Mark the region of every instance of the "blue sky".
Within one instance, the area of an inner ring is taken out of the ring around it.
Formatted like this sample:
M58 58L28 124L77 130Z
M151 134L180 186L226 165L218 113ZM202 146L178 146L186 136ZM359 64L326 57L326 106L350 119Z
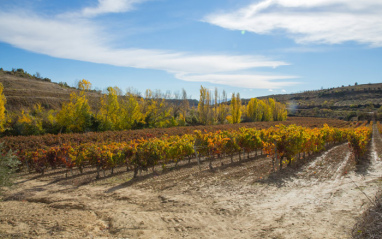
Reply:
M200 85L212 89L216 87L229 93L240 92L242 99L273 94L290 93L352 84L375 83L381 82L382 72L382 2L378 0L312 0L308 1L292 0L88 0L81 1L67 0L0 0L0 66L7 70L22 68L32 74L38 72L56 82L64 81L71 85L82 79L90 80L94 88L102 90L109 86L117 86L123 90L132 87L143 93L146 89L177 92L184 88L192 98L198 98Z

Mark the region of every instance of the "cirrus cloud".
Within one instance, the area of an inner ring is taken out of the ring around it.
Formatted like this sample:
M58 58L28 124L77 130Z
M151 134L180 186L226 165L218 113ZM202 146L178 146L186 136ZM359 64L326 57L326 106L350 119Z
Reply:
M314 43L337 44L349 41L353 41L375 47L382 47L382 2L379 0L313 0L308 1L294 0L263 0L237 10L232 12L225 13L211 14L205 17L203 21L225 28L233 30L244 30L260 34L270 34L277 30L283 30L298 43Z
M227 85L236 87L264 89L279 89L285 86L290 86L294 85L299 84L299 82L289 81L281 81L279 80L294 79L299 78L296 76L268 75L256 74L204 74L200 75L196 74L191 74L177 73L175 78L181 79L185 81L198 82L209 82L215 84Z
M125 12L133 10L135 4L139 4L148 0L98 0L98 5L94 7L87 7L85 8L81 11L81 15L87 17L92 17L103 14L110 13L118 13Z

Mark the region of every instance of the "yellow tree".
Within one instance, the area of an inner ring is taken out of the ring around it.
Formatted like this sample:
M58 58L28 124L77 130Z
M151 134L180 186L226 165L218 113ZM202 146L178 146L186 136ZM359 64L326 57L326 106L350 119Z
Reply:
M100 128L102 130L113 130L117 128L119 123L120 109L119 103L118 100L118 93L121 90L117 87L108 87L107 90L107 94L104 94L101 98L101 105L99 115L100 123L101 121Z
M168 103L166 102L165 97L162 97L160 91L158 90L154 93L148 89L145 94L145 99L141 99L142 103L142 112L144 115L144 120L147 127L166 127L171 126L175 124L177 123L173 120L172 113L172 109Z
M179 116L179 121L180 125L186 125L186 121L187 113L189 109L190 108L186 90L183 87L182 92L182 100L180 112L181 110L181 112Z
M84 79L82 80L78 83L78 89L83 91L84 90L90 90L92 85L90 82Z
M143 114L142 114L140 106L138 101L137 96L131 93L127 93L126 96L126 100L122 101L120 105L121 109L120 119L119 120L118 129L131 129L136 125L142 122L143 124L144 116Z
M222 98L218 108L218 119L219 123L223 124L225 123L229 112L229 108L226 103L227 101L227 95L225 91L223 89Z
M5 109L6 99L4 94L3 93L3 89L4 89L2 84L0 82L0 132L3 132L5 129L6 117L5 113Z
M236 121L236 123L240 123L241 121L242 109L241 105L242 107L241 102L240 93L237 93L236 96L236 118L237 116Z
M274 115L276 121L285 121L287 118L287 112L286 107L285 105L278 102L276 102L275 109L276 118Z
M272 121L273 119L271 107L269 105L267 101L263 100L259 100L259 105L258 103L259 112L261 116L261 119L258 121Z
M242 115L241 107L241 103L240 94L238 93L237 92L236 97L234 93L232 95L231 104L231 108L232 122L233 124L242 122L241 121L241 113Z
M214 97L214 107L213 122L214 124L218 123L219 109L218 104L219 97L218 89L215 86Z
M42 119L22 110L21 115L19 115L16 123L14 126L14 130L18 133L16 134L25 135L36 135L43 134L44 132L42 124Z
M258 100L258 104L256 116L256 121L262 121L266 120L263 118L265 118L264 114L265 110L267 107L267 106L264 102L263 100Z
M202 86L201 85L200 94L200 99L198 105L198 111L199 121L200 123L205 125L209 123L210 111L210 106L211 102L210 97L210 93L207 89Z
M61 127L61 131L63 130L66 132L84 132L90 125L91 114L90 109L87 99L84 93L76 94L74 91L70 96L70 101L63 104L61 110L57 114L57 122Z
M271 115L272 113L271 120L272 121L277 121L276 103L276 102L273 98L269 98L268 100L268 104L270 109Z
M257 121L258 107L258 99L252 97L248 103L247 108L247 118L251 121Z
M54 110L46 110L42 107L40 103L33 105L32 110L25 110L27 111L22 110L22 112L17 114L16 120L13 125L13 129L16 135L38 135L46 133L57 133L60 128L57 128L56 111Z
M235 123L236 115L236 109L235 111L236 105L236 98L234 93L232 93L231 100L231 116L228 118L230 123L232 124Z

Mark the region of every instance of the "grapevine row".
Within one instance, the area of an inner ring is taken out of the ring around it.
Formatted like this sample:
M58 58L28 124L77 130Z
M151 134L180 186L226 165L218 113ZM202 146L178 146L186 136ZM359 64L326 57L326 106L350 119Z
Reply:
M382 124L378 121L377 120L377 124L376 124L379 131L379 133L381 133L382 135Z
M349 146L354 155L357 162L359 162L361 158L361 157L366 151L368 143L370 142L372 131L371 127L372 126L372 122L371 122L371 126L368 127L359 127L349 131L347 137Z
M350 146L357 159L364 153L371 136L371 127L361 127L354 129L344 129L334 128L327 126L312 129L294 125L279 125L268 129L242 128L237 131L228 131L206 132L196 131L192 134L186 134L182 136L165 136L157 138L140 139L127 142L93 143L84 143L72 145L67 144L19 153L19 157L25 166L30 170L35 170L42 173L48 168L64 167L70 170L76 168L82 173L84 167L89 166L96 167L99 176L100 170L112 169L116 167L125 166L127 170L134 170L134 178L140 169L145 170L160 165L164 167L171 162L177 163L185 159L189 160L195 156L207 158L211 160L224 156L229 156L233 162L233 156L238 154L241 160L243 153L247 153L247 158L251 152L262 151L274 159L280 160L280 169L285 161L289 165L293 161L299 159L300 154L309 154L323 150L329 144L339 143L348 140Z
M193 134L195 130L205 131L209 132L237 130L242 127L250 128L265 129L280 123L278 122L253 122L251 123L232 124L224 125L194 126L180 127L164 128L142 129L138 130L118 131L96 132L90 132L82 134L77 133L73 134L68 134L33 136L13 136L3 137L0 139L4 144L5 150L20 151L25 152L38 150L40 148L46 148L58 146L65 144L76 145L88 143L95 144L93 143L128 142L139 139L160 138L167 134L171 136L176 135ZM326 122L332 127L348 127L351 123L334 119L306 118L302 117L289 117L283 124L287 125L294 124L309 127L322 127Z

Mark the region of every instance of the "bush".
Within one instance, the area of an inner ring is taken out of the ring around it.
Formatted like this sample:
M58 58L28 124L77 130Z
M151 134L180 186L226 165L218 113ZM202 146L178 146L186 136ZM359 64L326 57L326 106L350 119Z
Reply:
M344 119L348 121L355 117L357 117L357 112L353 111L351 112L349 112L346 117L346 118Z
M15 71L18 73L24 74L26 72L21 68L19 68Z
M8 186L12 185L12 177L13 173L17 170L20 163L15 154L10 150L6 153L2 153L4 152L4 148L3 143L0 143L0 187Z

